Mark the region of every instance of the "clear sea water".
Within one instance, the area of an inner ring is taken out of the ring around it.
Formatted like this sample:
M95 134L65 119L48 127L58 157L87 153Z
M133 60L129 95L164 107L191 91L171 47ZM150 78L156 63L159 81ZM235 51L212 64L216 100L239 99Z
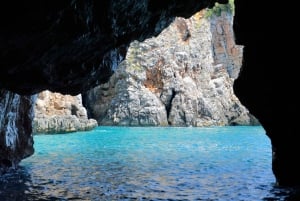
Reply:
M275 179L271 170L271 145L262 127L258 126L237 126L233 127L188 128L140 127L98 127L92 131L67 134L45 135L34 135L35 145L35 154L22 161L17 171L0 176L0 201L31 200L41 200L46 201L51 200L110 201L114 200L169 201L192 201L196 200L215 201L248 201L271 200L288 200L290 191L286 189L280 189L275 186Z

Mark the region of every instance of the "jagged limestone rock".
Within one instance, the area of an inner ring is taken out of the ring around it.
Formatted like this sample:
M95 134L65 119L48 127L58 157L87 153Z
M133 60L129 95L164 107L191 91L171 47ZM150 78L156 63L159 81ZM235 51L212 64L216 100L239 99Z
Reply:
M68 95L63 95L59 93L53 93L49 91L44 91L39 93L35 104L35 114L33 130L34 133L63 133L80 131L91 130L97 126L97 121L93 119L88 119L86 109L82 106L82 102L81 95L74 96Z
M108 82L97 87L84 94L84 102L91 116L96 119L100 125L156 126L170 125L175 126L202 126L225 125L249 125L258 124L257 121L239 101L234 94L232 88L234 79L238 76L242 62L243 47L235 44L232 26L233 16L231 12L222 12L220 16L205 17L205 11L201 11L188 19L176 18L174 22L158 36L148 39L143 42L136 41L131 44L125 59Z
M32 95L47 89L58 92L75 95L107 81L123 58L131 41L136 40L143 40L159 33L178 16L189 17L198 10L214 5L215 1L199 0L181 1L167 1L163 2L143 0L137 1L126 0L121 2L109 0L95 1L54 1L46 0L41 3L36 1L17 2L7 1L0 7L0 44L0 82L1 98L18 95ZM14 163L6 161L7 157L16 162L33 153L33 151L29 152L22 145L18 144L17 139L24 139L30 149L33 149L33 143L28 143L32 140L31 133L32 129L31 122L23 123L28 117L16 122L15 129L24 130L24 133L18 133L13 143L17 145L17 152L9 156L5 140L0 142L0 153L5 160L0 163L8 166ZM23 113L16 116L21 117L24 113L31 114L34 103L32 99L30 108L26 101L18 106ZM5 139L6 131L9 121L4 120L1 124L0 131L0 138ZM1 109L8 115L15 106L5 104Z

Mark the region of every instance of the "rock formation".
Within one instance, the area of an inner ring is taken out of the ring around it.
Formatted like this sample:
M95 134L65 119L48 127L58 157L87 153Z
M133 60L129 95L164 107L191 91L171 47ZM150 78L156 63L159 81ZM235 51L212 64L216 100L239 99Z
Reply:
M238 78L234 84L234 91L241 101L249 110L254 115L259 119L272 143L273 171L277 179L277 184L292 186L300 185L300 164L298 158L300 152L299 143L299 130L298 126L299 120L299 97L297 91L299 91L298 52L295 47L299 46L299 34L294 29L292 25L298 23L298 7L291 4L260 2L257 4L247 1L239 0L235 0L236 11L233 25L237 43L245 46L243 57L244 58L242 70ZM281 18L280 22L276 19Z
M32 123L34 115L34 103L36 96L21 96L12 92L4 90L0 90L0 174L5 171L9 168L15 168L22 159L28 157L34 153L33 144L32 127Z
M32 95L46 89L75 95L107 81L117 65L123 58L131 41L136 40L140 41L158 34L173 21L175 16L189 17L203 8L214 5L215 0L187 0L183 1L129 0L116 1L108 0L97 1L93 0L83 1L76 0L70 1L25 1L21 2L5 1L0 8L0 76L1 102L13 92L25 95ZM262 124L271 140L273 153L273 170L279 185L300 186L300 164L297 158L299 152L298 125L297 127L299 110L298 85L299 76L297 66L298 53L295 49L299 42L299 37L295 27L298 21L298 7L290 2L247 1L241 0L235 0L234 30L238 44L244 45L243 62L242 70L234 85L234 91L239 99ZM17 138L21 142L29 142L31 138L31 129L26 129L26 135L18 133L18 137L12 139L16 145L17 152L8 152L6 141L2 140L0 146L1 164L7 166L31 154L21 144L16 142ZM1 139L8 135L6 130L9 121L5 121L0 127ZM18 120L15 127L21 130L31 125L29 121L25 126ZM12 106L6 105L3 109L6 120ZM30 107L22 104L22 111L30 114Z
M63 95L59 93L53 93L49 91L44 91L39 93L35 104L35 114L33 130L34 133L63 133L80 131L91 130L97 126L97 121L93 119L88 119L86 109L82 105L82 100L81 95L74 96L68 95Z
M130 42L134 40L143 40L151 36L159 34L166 26L172 22L175 16L189 17L197 11L203 8L214 5L215 1L210 0L167 1L161 2L144 0L134 1L130 0L118 1L105 0L101 1L83 1L75 0L71 2L46 0L42 2L38 1L17 2L7 1L0 7L0 78L1 100L8 96L12 97L20 95L32 95L47 89L66 94L76 95L92 87L107 81L117 66L123 59ZM17 133L17 137L11 138L16 146L16 151L8 152L9 148L3 139L0 144L1 166L13 165L23 158L33 153L27 151L22 144L16 141L27 142L31 140L32 125L28 121L26 125L17 120L15 127L19 130L24 130L25 134ZM9 121L4 121L0 128L1 138L6 140L5 136L9 135L7 129ZM5 105L2 109L1 114L5 114L3 118L7 119L11 109L16 106ZM30 114L34 103L30 107L21 105L23 112ZM27 144L32 149L32 143Z
M233 15L228 5L228 10L221 11L219 17L215 14L208 16L208 12L204 11L199 12L189 19L177 17L174 22L159 35L141 42L136 41L130 44L125 60L119 66L115 73L108 82L84 93L84 101L91 117L96 119L100 125L152 126L163 126L167 125L178 126L246 125L258 124L245 108L234 95L232 87L234 79L238 76L242 61L242 46L235 45L232 26Z
M147 38L158 34L173 21L175 16L189 17L197 11L208 6L214 6L215 0L197 0L175 1L167 0L162 2L154 0L124 0L120 1L104 0L99 1L91 0L84 2L79 0L69 1L59 1L55 2L47 0L42 2L34 1L17 3L8 1L0 8L0 23L1 27L0 38L0 87L22 94L33 94L47 89L68 94L75 95L101 83L106 82L126 54L127 48L132 40L137 40L141 41ZM225 3L225 0L218 0Z

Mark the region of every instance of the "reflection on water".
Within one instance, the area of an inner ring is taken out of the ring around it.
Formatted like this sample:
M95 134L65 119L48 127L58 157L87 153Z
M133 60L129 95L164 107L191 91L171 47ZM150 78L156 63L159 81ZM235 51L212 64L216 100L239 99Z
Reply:
M3 201L36 201L34 200L41 201L60 200L64 200L58 198L52 197L48 197L43 195L42 190L43 186L41 185L35 186L32 182L30 172L29 174L25 167L17 167L19 168L15 171L16 170L11 170L5 174L0 177L0 200Z
M49 180L39 184L34 184L31 179L31 175L25 167L20 166L16 171L12 171L0 177L0 201L51 201L80 200L146 200L164 200L168 201L177 200L191 200L189 199L172 199L168 198L148 199L146 198L150 196L146 194L144 197L125 196L114 194L110 190L109 186L105 187L98 184L89 184L92 185L99 185L100 188L98 192L92 192L98 194L91 196L86 196L90 198L79 197L78 194L90 194L89 189L83 187L82 189L76 189L83 191L79 193L75 191L71 191L67 192L67 188L62 188L61 184L55 183L60 181ZM264 201L300 201L300 189L296 188L286 188L273 186L270 190L268 196L261 199ZM201 200L228 200L221 197L220 199L198 199ZM151 182L154 182L153 185L152 193L155 192L155 179ZM162 189L156 189L157 193L162 193L165 191ZM50 190L46 187L50 185L54 186ZM60 188L55 188L56 184L60 186ZM268 188L265 186L261 186L261 188ZM252 200L250 199L244 198L244 200ZM123 191L124 190L129 187L124 187ZM51 195L49 195L49 190L51 191ZM54 196L55 194L61 196ZM103 192L104 189L107 192ZM159 178L162 180L164 178ZM123 189L118 189L121 191ZM130 187L134 187L134 185Z
M300 192L298 187L292 188L287 188L275 186L270 190L270 196L264 198L263 200L266 201L282 200L283 201L300 201Z
M35 136L35 147L36 153L31 157L23 161L17 171L12 171L0 177L0 201L57 201L71 200L86 201L138 200L145 201L192 201L196 200L215 201L293 201L300 200L300 191L296 189L274 187L274 178L271 172L271 154L270 143L260 127L241 127L204 129L196 128L120 128L100 127L94 131L62 135Z

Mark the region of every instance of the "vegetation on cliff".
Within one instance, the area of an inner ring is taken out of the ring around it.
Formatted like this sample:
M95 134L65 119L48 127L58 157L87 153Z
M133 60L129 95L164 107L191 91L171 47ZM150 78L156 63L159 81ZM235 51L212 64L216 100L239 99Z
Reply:
M223 11L227 12L234 13L234 0L229 0L227 4L225 4L215 3L215 6L213 8L209 9L208 8L206 14L205 12L205 17L208 18L214 15L216 16L220 16Z

